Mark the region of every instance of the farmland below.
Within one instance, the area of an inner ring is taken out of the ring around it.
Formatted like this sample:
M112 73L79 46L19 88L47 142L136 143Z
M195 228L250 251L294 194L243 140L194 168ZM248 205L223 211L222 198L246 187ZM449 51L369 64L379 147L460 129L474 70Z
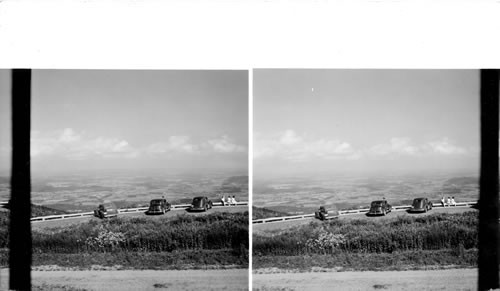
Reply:
M150 219L143 217L125 219L120 217L108 220L91 220L86 223L77 224L71 227L38 228L32 231L33 243L33 266L55 265L61 267L84 269L90 269L94 266L105 266L123 269L197 269L244 268L248 267L248 212L242 213L228 213L220 212L201 216L180 215L172 217L161 217L157 219ZM0 212L0 266L4 267L8 266L8 212Z
M402 216L380 220L355 219L330 221L297 226L280 231L253 233L253 270L279 269L306 272L316 269L333 269L339 271L378 271L444 268L449 266L460 267L475 267L477 263L477 255L478 245L477 234L478 214L476 210L462 213L436 213L424 216Z
M319 175L312 177L295 177L271 178L254 177L253 196L253 206L265 208L290 215L313 213L321 204L330 210L341 210L363 208L367 208L371 201L385 198L393 205L409 205L415 197L426 197L437 204L443 196L454 196L457 202L476 201L479 195L478 174L470 172L457 173L379 174L362 175L342 174L334 175Z
M40 174L33 174L31 199L32 203L38 205L69 213L92 211L96 206L104 201L112 201L120 208L146 207L150 200L164 196L171 204L179 204L190 203L194 196L207 196L214 201L218 201L221 194L235 196L238 201L248 201L248 176L243 172L234 171L201 173L169 173L158 170L144 171L128 171L77 172L73 173L44 175ZM6 177L0 177L0 201L8 201L10 197L10 179Z

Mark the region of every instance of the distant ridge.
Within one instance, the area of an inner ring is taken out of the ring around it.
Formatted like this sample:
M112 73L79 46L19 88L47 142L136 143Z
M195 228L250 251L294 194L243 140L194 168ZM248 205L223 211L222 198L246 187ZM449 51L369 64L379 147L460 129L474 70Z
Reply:
M68 212L51 208L39 205L31 204L31 217L45 216L52 215L68 214ZM5 208L9 209L9 205L6 205Z
M287 216L289 215L288 213L272 210L265 208L261 208L253 206L252 209L252 219L261 219L275 217Z

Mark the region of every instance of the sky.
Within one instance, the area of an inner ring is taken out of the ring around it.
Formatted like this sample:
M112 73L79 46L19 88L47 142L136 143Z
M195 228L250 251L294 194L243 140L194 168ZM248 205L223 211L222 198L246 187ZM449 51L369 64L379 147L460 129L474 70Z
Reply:
M258 69L253 72L254 109L253 142L253 172L256 177L302 175L318 173L367 172L383 173L425 171L478 171L479 163L479 70L353 70L343 69L321 70L289 69Z
M118 169L162 169L185 170L207 169L220 170L246 170L248 163L248 73L244 71L149 71L123 70L34 70L32 74L32 115L31 148L32 170L61 172L83 170ZM2 170L10 166L10 70L0 70L0 108L2 115L0 150Z

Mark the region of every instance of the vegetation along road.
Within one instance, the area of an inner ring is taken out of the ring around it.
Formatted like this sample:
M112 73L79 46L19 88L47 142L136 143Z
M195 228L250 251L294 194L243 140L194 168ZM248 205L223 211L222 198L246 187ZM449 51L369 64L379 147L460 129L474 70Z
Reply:
M430 215L434 213L462 213L472 211L478 211L472 208L466 207L447 207L445 208L435 208L430 211L426 213L409 213L406 211L394 211L390 213L385 216L370 216L370 217L365 214L359 214L343 215L338 218L344 220L364 219L368 220L379 221L395 218L393 217L417 217L426 216ZM302 219L279 222L263 223L257 224L253 224L253 231L256 233L269 231L282 230L301 225L306 225L312 222L317 223L322 223L323 222L313 218L305 218L307 219Z

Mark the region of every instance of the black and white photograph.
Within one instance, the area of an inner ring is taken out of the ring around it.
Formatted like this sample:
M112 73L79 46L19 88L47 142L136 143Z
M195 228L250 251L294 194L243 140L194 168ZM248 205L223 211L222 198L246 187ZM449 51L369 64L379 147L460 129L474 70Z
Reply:
M316 291L331 290L500 290L499 132L500 0L169 0L0 0L0 290L71 291L132 290Z
M174 70L24 70L31 74L31 128L30 132L31 202L23 211L30 216L32 243L32 290L248 290L248 222L248 71ZM11 206L10 188L11 164L11 115L11 84L15 84L15 70L0 70L1 127L0 162L1 169L0 200L2 204L0 234L0 258L3 268L9 263L9 214ZM8 272L2 269L0 290L9 289Z
M479 70L443 70L323 69L319 70L293 69L256 69L253 73L254 110L253 157L253 285L256 290L400 290L473 290L476 286L478 246L479 145L479 95L480 77Z

